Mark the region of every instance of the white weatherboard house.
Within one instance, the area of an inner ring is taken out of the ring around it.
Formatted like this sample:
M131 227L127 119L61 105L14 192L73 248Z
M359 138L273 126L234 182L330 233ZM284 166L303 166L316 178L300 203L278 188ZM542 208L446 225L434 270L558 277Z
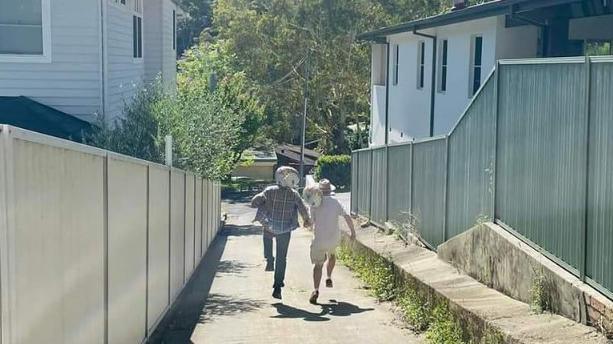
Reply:
M454 10L448 13L380 29L362 34L359 39L372 42L372 99L370 137L370 146L377 146L403 142L449 133L473 97L495 66L497 60L548 57L582 56L587 46L611 47L613 39L613 0L499 0L480 5L469 7L461 0L454 0Z
M131 100L138 88L160 75L164 84L173 86L176 79L176 20L177 6L173 0L0 0L0 96L13 97L24 96L69 114L89 120L93 119L95 114L102 114L109 122L121 115L124 104Z

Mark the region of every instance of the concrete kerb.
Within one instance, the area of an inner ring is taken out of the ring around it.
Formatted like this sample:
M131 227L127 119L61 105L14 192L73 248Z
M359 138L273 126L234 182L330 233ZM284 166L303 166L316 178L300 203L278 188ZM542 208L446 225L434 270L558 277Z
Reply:
M413 286L420 296L436 304L443 302L449 305L450 311L454 313L469 336L477 343L493 333L499 334L504 343L607 343L606 338L594 329L557 315L547 314L534 314L528 305L507 296L480 283L439 259L435 252L399 241L392 236L381 233L377 228L369 227L358 231L356 241L352 244L354 249L361 250L381 256L392 261L401 279Z

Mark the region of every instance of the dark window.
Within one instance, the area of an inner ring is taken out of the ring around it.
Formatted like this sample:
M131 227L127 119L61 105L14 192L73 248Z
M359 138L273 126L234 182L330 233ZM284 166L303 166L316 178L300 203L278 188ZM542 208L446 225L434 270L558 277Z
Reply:
M393 48L394 49L393 54L394 59L393 60L393 85L398 85L399 75L399 45L394 45Z
M121 0L120 3L124 5L126 5L126 0Z
M417 87L421 90L424 86L425 82L425 42L421 41L420 40L418 47L418 83Z
M173 24L172 31L173 37L173 50L176 50L176 12L174 9L172 14Z
M480 35L474 38L473 45L473 60L472 73L471 82L472 80L471 91L472 91L471 95L473 95L478 91L481 86L482 70L482 57L483 39Z
M137 16L133 16L133 58L143 58L142 33L142 18Z
M447 88L447 83L448 61L448 40L443 40L441 43L440 74L439 92L446 92Z

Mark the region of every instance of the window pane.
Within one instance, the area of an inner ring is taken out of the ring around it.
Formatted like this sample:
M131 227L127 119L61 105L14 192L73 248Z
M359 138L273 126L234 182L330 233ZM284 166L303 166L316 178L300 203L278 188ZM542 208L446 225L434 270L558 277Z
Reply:
M475 40L475 46L474 55L475 53L474 60L474 65L477 66L481 66L482 62L482 44L483 40L482 37L476 37Z
M1 25L0 23L0 54L16 54L39 55L43 54L42 26L29 26Z
M425 87L424 86L424 68L423 64L420 68L420 78L419 87L421 88Z
M42 25L42 9L41 0L0 0L0 24L10 24L33 25Z
M140 58L143 56L142 51L142 18L138 17L138 57Z
M138 57L138 46L137 48L138 40L138 34L137 21L137 17L135 16L133 16L133 56L134 58Z
M449 41L445 40L443 42L442 60L443 65L447 66L448 56L447 57L448 50L448 42Z
M478 91L481 85L481 67L476 67L474 68L473 91L473 95Z
M445 66L442 67L441 82L441 91L446 91L447 73L447 67Z

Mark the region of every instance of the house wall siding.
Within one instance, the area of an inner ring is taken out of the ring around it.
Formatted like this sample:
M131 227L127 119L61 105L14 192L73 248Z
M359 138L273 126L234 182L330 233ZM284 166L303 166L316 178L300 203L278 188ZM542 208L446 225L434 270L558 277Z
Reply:
M148 58L146 54L147 50L147 42L143 40L143 59L134 59L133 54L133 12L124 6L107 3L107 76L107 96L106 117L109 122L113 122L122 115L126 103L130 103L143 84L145 73L145 60ZM146 26L147 18L143 18L143 27Z
M162 10L163 12L162 0L149 0L145 5L144 14L147 19L144 26L144 39L146 43L144 54L147 56L145 60L145 80L148 82L154 81L157 77L161 70L162 62L162 54L163 50L162 33L165 27L165 24L160 25L162 18Z
M398 83L393 86L393 67L394 59L390 56L390 81L388 118L389 122L389 143L407 142L414 138L429 137L430 127L431 76L432 70L432 39L426 38L407 33L401 35L390 37L390 45L398 44L399 50ZM425 43L425 74L424 87L419 89L417 84L418 72L418 45L421 40ZM391 55L393 49L389 49Z
M100 79L101 73L100 52L101 48L100 7L100 0L51 0L51 63L26 63L0 62L0 96L26 96L44 104L85 119L93 119L93 114L102 112L101 83Z
M434 128L434 135L448 134L472 98L469 82L470 78L472 38L478 35L483 36L483 48L481 81L483 82L495 65L496 58L495 54L496 40L497 18L493 17L484 19L436 28L436 34L440 43L444 39L448 39L448 57L447 88L446 92L436 92ZM437 90L441 79L437 78Z
M162 19L163 32L162 41L163 50L162 51L162 63L161 68L163 80L165 85L173 90L176 84L177 64L176 51L173 47L173 38L174 34L173 27L173 10L176 14L177 9L176 5L170 0L161 0L163 4ZM178 21L175 25L178 26Z
M528 58L537 57L538 53L539 29L538 27L530 25L507 28L505 28L505 18L502 16L498 18L496 36L496 59L505 59Z

